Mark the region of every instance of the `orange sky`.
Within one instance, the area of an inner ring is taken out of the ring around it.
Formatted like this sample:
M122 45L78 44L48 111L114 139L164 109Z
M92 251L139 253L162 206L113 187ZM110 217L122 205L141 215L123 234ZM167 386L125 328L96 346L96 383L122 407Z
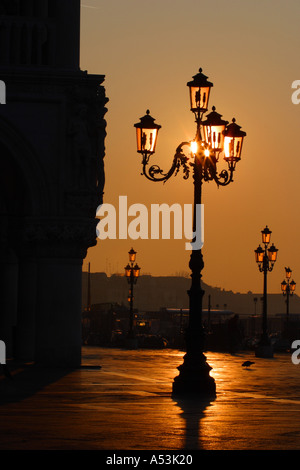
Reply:
M213 106L229 122L234 116L247 134L243 149L242 159L238 164L233 183L219 190L214 182L204 183L202 201L205 207L203 280L208 284L237 292L262 292L263 277L255 263L254 252L261 240L261 231L267 224L272 231L271 240L279 250L277 263L268 277L268 290L273 293L280 292L280 284L284 277L284 266L289 265L296 283L300 277L300 263L298 245L300 226L298 214L299 198L299 145L300 106L292 103L292 82L300 78L298 60L300 41L300 4L298 0L211 0L206 2L195 0L82 0L81 51L81 69L107 76L104 83L108 99L106 153L105 161L106 179L104 202L113 204L118 208L119 195L127 196L128 204L141 203L150 208L152 203L185 204L192 203L193 191L192 177L184 181L181 172L166 183L152 183L141 176L141 158L136 152L135 124L148 108L161 128L153 161L167 171L171 164L176 147L183 141L193 139L196 131L193 115L190 110L187 83L200 67L214 84L210 96L209 109ZM123 272L128 260L128 252L132 246L137 252L137 262L142 267L141 274L170 275L188 272L189 252L184 249L185 240L129 240L100 240L88 253L83 269L91 262L91 271ZM220 162L219 169L225 168L225 163Z

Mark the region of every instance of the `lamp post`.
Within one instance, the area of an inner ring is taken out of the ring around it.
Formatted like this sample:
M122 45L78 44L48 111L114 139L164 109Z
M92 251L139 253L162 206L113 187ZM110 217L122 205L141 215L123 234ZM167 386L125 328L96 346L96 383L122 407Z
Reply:
M289 267L285 268L286 276L286 280L283 280L281 284L281 289L284 297L285 295L286 297L286 317L287 325L288 327L289 319L289 297L293 295L294 292L296 287L296 282L295 284L294 280L290 281L292 270L291 271Z
M129 262L125 268L125 275L130 286L130 293L129 297L130 309L129 323L129 327L126 344L130 347L136 347L136 343L135 338L133 327L133 299L134 301L133 292L133 287L137 282L140 272L140 268L135 262L136 256L136 252L132 249L128 252L129 256Z
M208 111L208 104L210 91L213 86L199 68L199 73L194 76L192 81L188 82L190 97L190 109L195 114L196 134L193 141L183 142L177 147L171 167L165 174L157 164L149 165L150 159L155 151L158 133L161 126L154 123L155 119L150 116L149 109L144 117L140 118L140 122L135 125L137 137L137 152L142 155L142 169L144 177L154 182L166 182L172 175L176 176L181 167L183 171L183 178L187 179L192 169L194 182L194 193L193 232L196 233L196 206L201 203L202 187L203 181L214 180L218 186L225 186L232 182L236 164L241 158L243 140L246 135L233 119L231 124L221 119L221 115L217 113L214 106L204 121L203 115ZM204 354L204 331L202 321L202 301L204 292L201 286L201 272L204 266L201 249L192 249L189 265L192 279L189 295L189 321L186 336L186 351L183 364L178 368L180 373L173 381L173 394L182 395L189 393L201 395L215 395L215 380L209 375L211 368L207 363ZM221 153L228 167L219 173L216 169ZM187 154L183 153L183 147L187 147Z
M259 268L259 272L263 272L264 277L263 290L263 304L262 327L262 334L260 342L255 352L256 357L273 357L273 352L272 347L269 340L267 330L267 274L272 271L277 258L278 249L272 243L272 246L269 246L270 243L271 233L267 225L264 230L261 231L262 235L262 242L265 248L262 248L260 244L255 251L255 258Z

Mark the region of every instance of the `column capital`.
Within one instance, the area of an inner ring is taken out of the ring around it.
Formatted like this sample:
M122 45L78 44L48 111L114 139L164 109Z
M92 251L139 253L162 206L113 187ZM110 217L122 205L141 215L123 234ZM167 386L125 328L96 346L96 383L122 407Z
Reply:
M93 218L75 217L41 217L39 218L25 218L23 226L20 231L21 239L21 251L35 252L37 258L77 258L81 259L85 258L88 247L96 245L96 228L98 220Z

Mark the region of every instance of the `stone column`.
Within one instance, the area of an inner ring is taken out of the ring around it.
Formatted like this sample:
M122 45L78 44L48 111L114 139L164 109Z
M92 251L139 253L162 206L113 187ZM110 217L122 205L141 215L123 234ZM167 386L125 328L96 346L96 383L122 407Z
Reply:
M38 265L38 286L36 336L37 340L36 347L36 362L47 366L64 367L79 367L81 363L81 278L82 260L76 259L62 259L40 258Z
M35 333L36 327L35 323L36 319L37 283L37 264L35 258L21 257L19 260L18 293L18 314L17 318L15 356L18 360L31 362L35 360Z
M31 285L36 277L35 337L35 362L46 366L75 368L80 366L82 341L81 329L82 305L81 297L82 293L82 261L86 254L87 248L95 244L95 237L97 220L89 218L69 217L53 218L33 218L28 220L23 232L23 239L27 246L33 246L35 250L37 259L36 272L33 265L24 264L23 270L31 271L31 279L27 280ZM33 305L34 293L31 289L31 293L23 291L23 302L28 308L23 310L24 316L24 321L22 326L23 336L27 326L32 333L33 315L30 316L30 301ZM25 280L23 284L25 289Z
M0 279L0 340L4 341L6 345L6 353L7 357L12 357L13 353L13 343L14 327L16 324L17 308L18 286L18 261L15 253L9 246L2 244L0 252L1 252L0 259L0 270L1 274Z

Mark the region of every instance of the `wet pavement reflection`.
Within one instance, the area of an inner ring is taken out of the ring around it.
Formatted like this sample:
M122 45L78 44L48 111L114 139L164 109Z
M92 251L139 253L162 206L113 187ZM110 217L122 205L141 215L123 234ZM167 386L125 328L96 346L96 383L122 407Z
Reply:
M0 417L2 424L0 448L85 449L155 450L198 449L215 450L300 449L300 365L293 365L290 354L276 354L273 359L255 358L252 351L233 355L206 351L207 361L212 368L211 374L216 381L217 398L210 402L176 399L171 396L173 378L178 374L177 368L182 362L184 352L177 350L128 350L88 347L83 347L83 362L86 367L73 371L68 371L62 376L40 387L34 387L30 394L30 380L23 374L21 379L16 373L13 386L0 379ZM255 362L249 368L243 367L243 362L249 359ZM26 389L26 396L21 394Z

